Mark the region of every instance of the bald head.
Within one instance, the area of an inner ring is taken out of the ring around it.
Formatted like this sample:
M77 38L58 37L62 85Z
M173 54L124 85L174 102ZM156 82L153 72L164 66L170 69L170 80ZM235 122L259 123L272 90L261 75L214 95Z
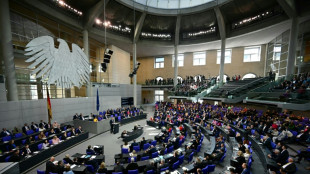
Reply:
M293 158L289 158L288 161L289 162L291 163L294 162Z
M55 159L56 158L52 156L50 159L51 162L54 162Z

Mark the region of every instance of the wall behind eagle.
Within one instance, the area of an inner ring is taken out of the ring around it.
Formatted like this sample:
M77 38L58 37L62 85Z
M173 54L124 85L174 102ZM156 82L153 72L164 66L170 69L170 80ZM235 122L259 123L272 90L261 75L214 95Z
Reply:
M112 44L109 48L114 52L111 58L111 61L109 65L108 70L110 67L110 76L109 74L110 79L109 83L129 84L130 84L130 80L129 76L130 70L130 54L127 52L113 45Z
M21 128L25 122L30 126L31 122L39 123L41 119L47 122L47 103L46 99L41 99L37 100L28 100L13 102L4 102L0 103L0 128L6 128L10 130L16 126L19 128ZM51 102L53 117L52 121L56 121L60 123L71 121L75 113L81 113L84 115L88 115L91 113L96 113L96 97L82 97L80 98L71 98L55 99L51 99ZM121 96L100 96L100 109L101 111L108 108L116 108L121 106Z

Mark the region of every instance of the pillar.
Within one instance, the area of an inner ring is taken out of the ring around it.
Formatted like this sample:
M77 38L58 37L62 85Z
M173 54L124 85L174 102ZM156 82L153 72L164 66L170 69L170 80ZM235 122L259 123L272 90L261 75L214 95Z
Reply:
M3 59L4 63L4 71L7 89L8 93L7 94L7 100L10 101L18 101L18 95L16 79L15 68L14 57L12 43L11 25L10 20L9 5L8 0L1 0L0 3L0 36L1 40L0 45L1 59Z
M175 44L174 51L175 58L174 63L174 87L176 87L178 83L178 78L177 80L178 72L178 46L176 45Z
M220 86L223 85L224 72L225 56L225 48L226 40L227 39L223 38L221 40L221 55L220 64L219 77L220 75L219 82Z
M288 55L287 63L286 74L286 78L288 81L290 77L293 73L294 75L295 63L296 55L296 51L298 32L298 21L297 17L294 17L290 20L292 20L290 34L289 42Z
M137 106L137 79L136 74L134 74L133 79L133 94L134 102L134 106ZM137 68L136 67L137 62L136 59L136 43L134 43L133 46L133 69Z
M86 30L83 30L83 42L84 52L86 56L88 59L89 60L90 60L89 53L89 49L88 34L88 30L84 29ZM89 83L87 84L86 91L86 95L87 97L91 97L91 75L89 71Z

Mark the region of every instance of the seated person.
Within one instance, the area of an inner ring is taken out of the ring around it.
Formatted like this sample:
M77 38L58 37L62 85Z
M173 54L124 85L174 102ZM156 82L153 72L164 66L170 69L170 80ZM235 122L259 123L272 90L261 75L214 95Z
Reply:
M69 154L67 154L66 153L65 158L62 159L67 163L72 164L73 164L73 162L70 158Z
M191 146L187 146L184 157L185 159L189 159L190 154L194 151L189 147Z
M242 168L242 164L245 163L246 163L246 161L243 155L243 152L239 150L237 153L237 157L234 159L238 162L236 163L232 163L234 164L233 167L235 167L235 172L237 173L241 173L243 169Z
M161 159L160 163L158 163L157 169L157 173L160 173L160 170L164 168L166 168L170 166L169 163L165 163L165 160L163 159Z
M50 145L47 139L43 142L42 150L43 148L44 150L49 148Z
M97 169L98 168L98 164L97 160L88 158L86 158L85 163L84 161L85 165L92 165L94 169Z
M115 167L114 165L114 172L124 172L124 168L120 163L118 160ZM127 167L128 167L128 166L127 165Z
M288 161L288 163L284 164L280 169L281 174L292 174L296 173L296 168L297 170L295 163L294 163L292 158L289 158Z
M65 169L65 167L62 160L58 161L58 162L56 166L55 173L62 174L63 174L63 173Z
M79 162L77 157L73 158L73 164L78 165L82 165L84 163Z
M203 164L199 157L197 157L195 162L194 163L194 168L191 170L187 172L191 173L195 173L193 172L198 171L196 170L200 168L200 169L204 168Z
M12 136L12 133L5 128L3 128L3 130L0 135L1 137Z
M46 169L45 174L49 174L51 171L52 173L56 172L56 165L54 163L55 159L56 158L52 156L46 163Z
M100 165L98 171L97 169L97 173L108 173L107 169L104 162L103 161Z
M10 158L10 160L8 161L13 162L19 162L22 158L22 156L20 156L20 151L18 150L16 150Z
M125 130L121 133L121 137L118 138L125 138L128 134L126 133L129 133Z
M178 161L178 151L176 151L173 153L173 157L169 160L169 164L172 165L176 162Z
M56 134L55 130L52 128L49 133L49 135L51 135Z
M74 174L72 170L71 169L70 164L65 164L64 166L64 170L63 174Z
M59 144L60 140L57 136L54 136L52 140L52 144L55 145Z
M42 124L40 127L39 125L39 132L42 132L46 130Z
M76 134L80 134L83 133L81 126L79 126L77 130L76 128Z
M139 145L134 138L132 145L131 143L130 147L130 151L132 151L134 146L139 146Z
M241 174L251 174L250 170L245 162L244 164L243 162L242 166L242 170Z
M78 119L78 114L77 113L73 116L73 120Z
M140 149L143 149L143 145L147 143L146 142L145 137L142 137L142 140L140 142Z
M43 131L41 131L38 136L38 138L39 140L46 139L46 137Z
M65 140L69 137L67 137L67 132L64 132L63 136L62 136L61 140Z
M10 151L11 151L16 148L15 142L12 138L12 140L10 140L8 145L7 146L7 150Z
M213 153L209 156L210 155L206 155L210 157L208 158L213 161L218 161L223 157L224 153L222 150L217 151L219 152Z
M30 149L28 144L26 144L22 151L22 155L25 156L27 156L32 155L32 151Z
M86 151L87 154L90 155L95 155L96 154L94 150L92 149L91 145L89 145Z
M147 172L148 171L153 170L154 172L155 173L156 173L156 169L155 164L153 160L150 160L150 163L147 165L146 166L144 170L144 173L146 174Z
M129 146L127 140L122 147L124 149L128 149L129 152L130 150L130 144Z
M30 144L35 143L35 141L33 137L31 135L28 139L27 143Z
M148 148L150 149L145 150L147 151L144 151L150 155L153 155L151 154L157 152L156 148L152 145Z
M131 158L131 161L126 168L127 172L130 170L134 170L138 169L138 164L136 163L134 158Z
M33 122L31 124L31 128L35 133L36 131L39 127L38 125Z

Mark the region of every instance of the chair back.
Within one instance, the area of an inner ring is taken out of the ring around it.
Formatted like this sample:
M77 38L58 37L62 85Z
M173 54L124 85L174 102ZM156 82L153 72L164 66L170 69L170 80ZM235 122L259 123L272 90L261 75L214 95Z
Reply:
M49 132L46 132L45 135L47 138L49 134Z
M224 154L221 158L219 162L220 163L222 163L224 160L226 156L226 154Z
M208 165L208 167L209 167L207 172L209 173L210 172L214 172L215 170L215 165Z
M152 152L152 158L154 158L158 157L158 152L154 152L153 154Z
M169 170L169 166L165 168L162 168L160 171L162 172L168 170Z
M12 156L8 156L5 158L5 162L9 162L9 161L11 157Z
M36 135L34 139L37 140L38 140L38 134L37 137Z
M175 162L172 166L172 170L176 170L179 166L179 161Z
M193 160L194 152L192 152L189 156L188 162L191 162Z
M23 146L26 142L26 139L25 139L23 140L22 141Z
M130 151L126 148L122 148L122 154L128 154L129 152Z
M38 151L42 150L43 144L44 143L40 143L39 145L38 143Z
M49 140L49 141L50 146L51 145L53 144L52 139Z
M138 172L139 174L138 169L134 170L128 170L128 174L138 174Z
M209 166L206 166L206 167L202 169L202 173L205 174L209 173L208 172Z
M145 173L147 174L154 174L154 171L152 170L150 170Z
M95 171L94 167L91 165L84 165L86 166L88 171L94 173Z
M45 171L37 170L37 174L45 174Z
M9 141L13 138L10 136L6 136L1 139L4 141Z
M141 151L140 150L140 146L133 146L133 150L135 150L137 152Z
M198 153L198 151L199 153L202 145L200 145L202 144L198 145L196 152Z
M143 150L145 150L149 148L150 144L148 143L147 143L143 145Z
M179 165L182 165L184 160L184 155L183 155L179 157Z
M67 137L71 137L71 132L68 132L67 135Z
M174 147L173 145L169 147L167 153L171 153L173 151Z
M23 136L23 134L21 133L17 133L16 135L15 133L15 138L18 138Z
M155 140L151 142L151 146L152 145L155 147L157 145L157 141Z
M141 157L141 161L144 161L149 159L149 156L143 156L145 157Z

